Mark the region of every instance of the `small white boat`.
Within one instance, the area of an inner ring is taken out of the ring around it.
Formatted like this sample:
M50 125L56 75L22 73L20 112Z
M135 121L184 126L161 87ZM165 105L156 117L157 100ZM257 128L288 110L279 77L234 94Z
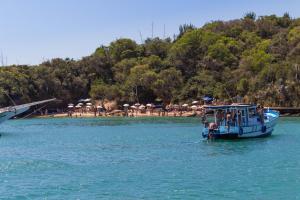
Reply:
M232 139L237 138L246 138L263 137L271 135L273 131L279 117L279 112L274 110L260 108L255 105L241 104L235 105L209 106L204 106L205 114L202 119L204 126L202 133L202 136L209 139L214 138Z

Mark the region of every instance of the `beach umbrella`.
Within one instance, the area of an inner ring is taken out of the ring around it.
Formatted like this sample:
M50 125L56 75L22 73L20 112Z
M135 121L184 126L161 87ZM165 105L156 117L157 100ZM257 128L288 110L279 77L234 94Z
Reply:
M70 103L69 102L68 106L74 106L74 104Z
M197 107L198 106L194 105L190 107L193 109L197 109Z
M205 102L209 102L213 101L213 97L207 96L206 96L202 98Z
M145 109L145 107L146 106L143 105L139 106L139 109Z
M192 104L196 104L200 102L198 101L193 101Z
M76 105L78 105L82 106L83 104L84 103L79 103Z
M137 107L141 105L140 103L135 103L134 106L138 106Z
M100 108L104 108L102 106L98 105L97 108L99 109Z
M69 105L68 108L73 108L74 106L73 105Z
M124 104L123 107L129 107L129 104Z
M84 98L83 102L90 102L92 100L89 98L85 99Z
M188 106L188 104L184 104L181 106L186 107Z
M152 104L149 103L145 105L148 107L152 107Z
M77 105L74 107L78 108L81 108L81 105Z
M134 106L131 106L132 109L136 109L137 107L133 105Z
M91 106L93 104L91 103L86 103L87 106Z
M92 107L88 105L87 107L86 105L86 108L90 108Z

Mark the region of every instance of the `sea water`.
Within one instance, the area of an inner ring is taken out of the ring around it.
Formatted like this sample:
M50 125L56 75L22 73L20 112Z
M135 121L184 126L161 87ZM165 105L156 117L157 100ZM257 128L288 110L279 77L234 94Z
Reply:
M1 125L0 152L0 199L7 199L300 199L300 118L281 118L271 137L254 139L227 141L211 141L203 140L201 134L202 126L198 118L110 118L78 119L46 119L12 120Z

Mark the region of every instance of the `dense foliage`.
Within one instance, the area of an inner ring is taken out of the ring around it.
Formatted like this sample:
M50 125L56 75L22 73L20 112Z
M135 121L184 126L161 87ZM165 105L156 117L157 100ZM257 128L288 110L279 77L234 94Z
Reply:
M64 104L90 96L94 99L102 99L115 100L120 103L127 102L138 102L145 103L152 102L159 97L166 103L179 103L199 99L205 95L211 95L223 101L233 101L236 96L243 97L245 102L256 102L271 106L300 106L300 19L293 19L286 13L281 18L274 15L257 17L252 13L248 13L241 19L229 21L216 21L206 24L200 28L190 25L180 26L180 33L173 39L149 38L142 44L137 44L134 40L124 38L115 40L108 46L101 46L91 55L77 61L70 59L54 59L43 63L37 66L12 66L0 68L0 105L10 104L4 91L10 94L18 103L44 99L52 97L62 99Z

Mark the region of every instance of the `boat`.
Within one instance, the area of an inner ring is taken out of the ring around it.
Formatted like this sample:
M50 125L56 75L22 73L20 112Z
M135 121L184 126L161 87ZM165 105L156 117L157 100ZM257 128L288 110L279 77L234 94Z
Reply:
M0 108L0 123L2 123L8 120L29 110L30 108L30 107L46 103L57 100L54 97L53 99L49 99L41 101L34 102L26 104L12 106L8 107Z
M204 114L202 120L204 127L202 133L203 138L212 139L217 139L219 138L224 139L247 138L265 137L271 135L278 120L279 116L279 112L274 110L269 109L265 109L261 107L256 105L246 104L234 104L230 105L210 105L204 106Z

